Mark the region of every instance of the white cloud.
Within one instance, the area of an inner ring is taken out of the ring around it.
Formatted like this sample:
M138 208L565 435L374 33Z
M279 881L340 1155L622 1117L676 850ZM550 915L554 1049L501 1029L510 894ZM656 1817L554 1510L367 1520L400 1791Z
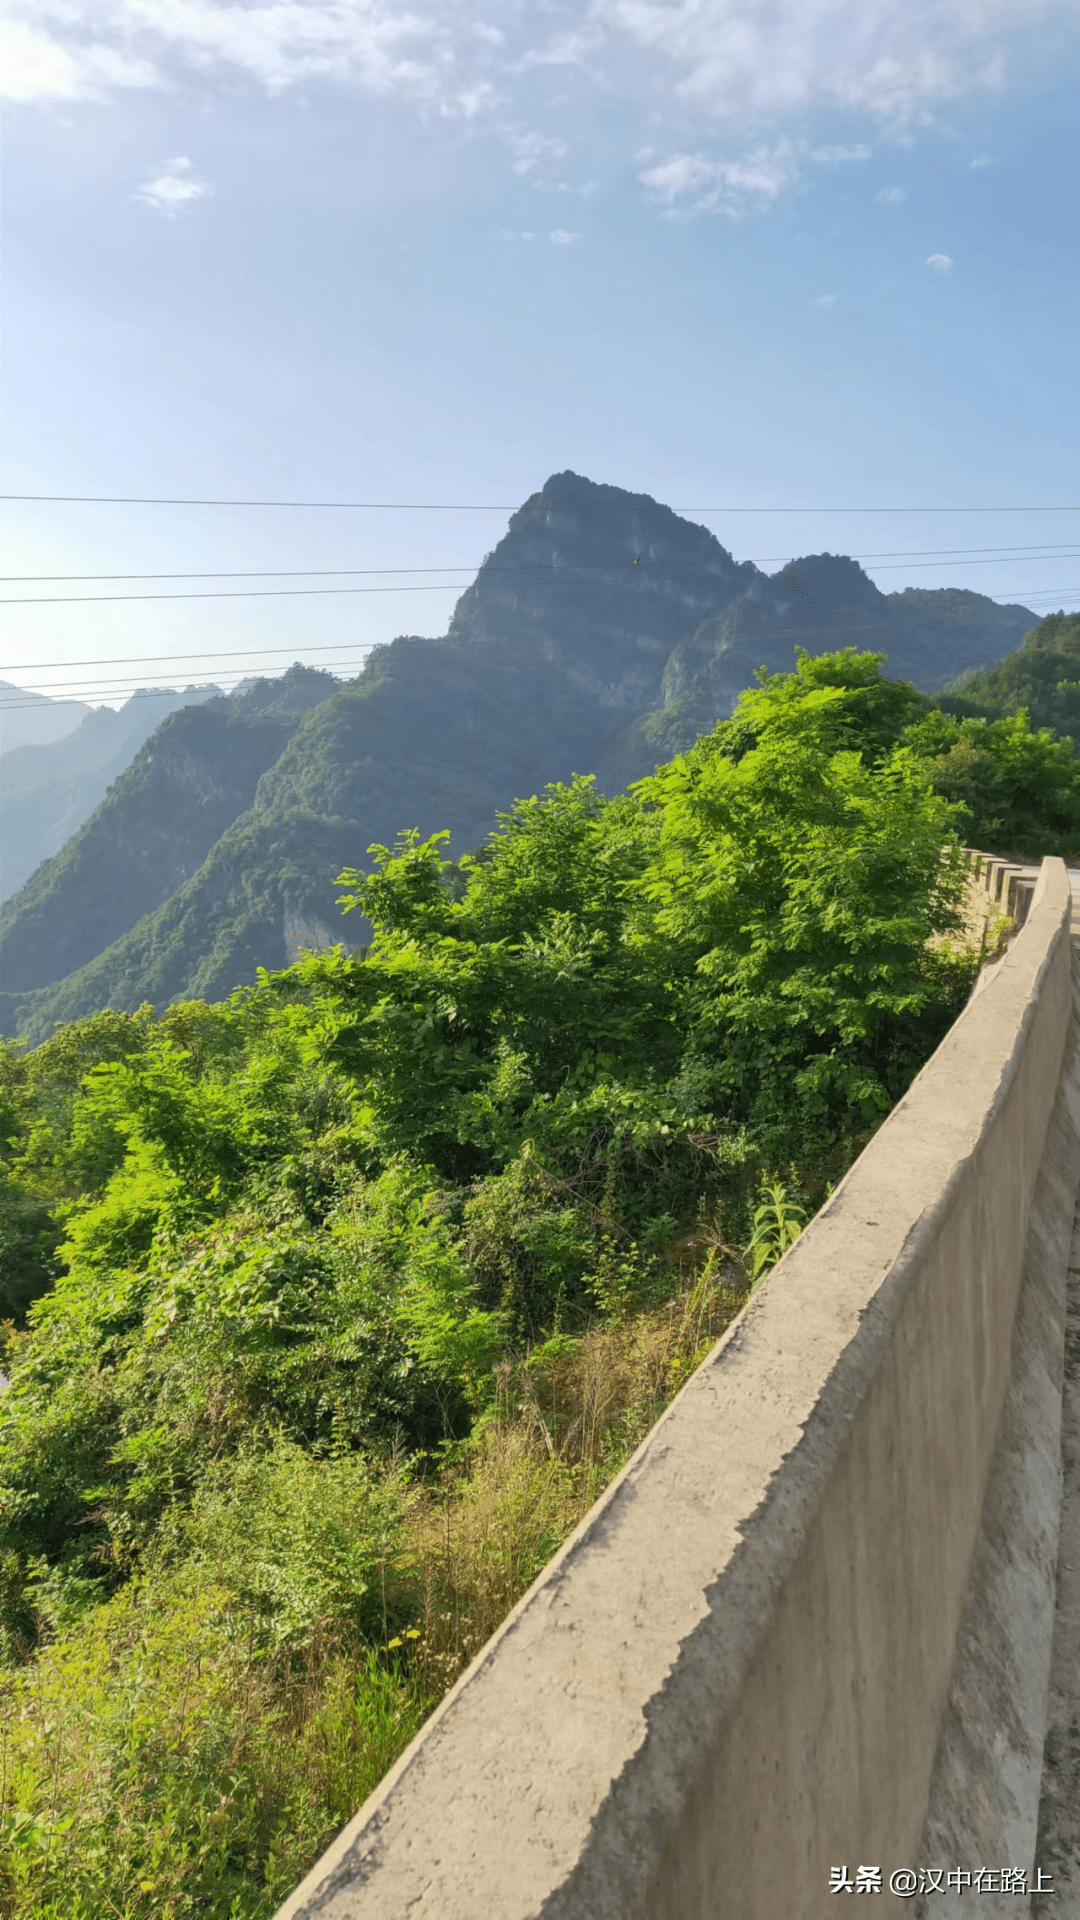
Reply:
M797 164L791 144L782 141L771 147L760 147L734 159L712 159L700 153L680 154L645 169L639 177L652 198L672 214L719 212L733 217L770 206L797 177Z
M698 102L714 114L739 120L833 110L866 115L890 129L919 124L942 105L971 94L1001 88L1014 67L1038 59L1039 24L1070 27L1080 12L1077 0L593 0L592 16L613 38L645 52L686 102Z
M216 67L241 73L272 90L321 77L435 102L471 90L496 68L505 79L544 65L595 73L624 97L678 98L735 121L833 108L890 124L915 124L947 101L1003 85L1011 68L1037 60L1055 36L1038 28L1070 30L1080 15L1080 0L525 0L496 12L498 22L477 20L474 0L202 0L6 0L1 62L3 92L22 98L68 95L104 84L111 64L113 84L144 84L167 78L178 64L209 75Z
M947 273L953 269L955 263L951 257L941 252L936 252L928 256L925 264L932 269L941 273Z
M483 73L468 73L455 54L455 41L466 28L466 9L442 4L432 16L386 0L221 0L6 0L8 16L0 43L0 93L7 97L67 98L98 93L105 85L167 86L184 73L196 78L239 74L273 93L296 84L324 78L453 108L458 98L470 99ZM469 36L484 57L490 57L492 42L467 21Z
M430 122L489 129L504 141L513 170L543 187L565 186L571 127L575 154L587 141L575 129L621 121L624 153L652 146L643 177L649 194L666 211L738 214L767 207L802 181L808 168L865 162L881 139L908 140L954 103L1053 71L1055 52L1080 25L1080 0L516 0L478 19L476 0L0 0L0 96L25 102L103 97L124 88L199 89L241 81L271 94L325 81L422 109ZM569 92L538 107L536 95L546 69Z
M594 57L603 45L604 35L594 27L573 28L557 32L547 41L536 47L527 49L518 62L523 72L536 67L574 67L585 69L593 65Z
M154 178L141 185L137 190L136 197L154 209L168 216L175 216L181 208L211 195L213 187L194 173L191 161L182 155L168 162Z
M823 312L832 311L836 306L838 296L834 293L825 293L815 297L811 302L812 308Z
M514 172L523 176L532 174L554 162L564 159L569 149L565 140L535 131L510 133L509 138Z
M972 170L982 170L993 166L997 163L994 156L983 154L973 158L970 164Z
M907 189L897 186L891 186L880 190L875 197L878 202L889 205L900 205L907 199Z
M869 161L872 156L873 149L864 143L844 145L829 145L812 148L809 157L815 163L825 165L834 165Z
M498 238L504 241L513 242L532 242L535 238L534 232L526 230L513 230L504 228L498 230Z
M99 96L125 86L150 84L154 77L152 67L126 50L103 43L65 44L63 35L50 32L44 21L29 22L12 12L0 22L0 99L21 103Z
M550 232L548 237L551 244L562 246L570 245L581 239L580 233L570 231L562 229L555 229Z
M467 121L475 119L490 110L496 103L496 91L489 81L478 81L474 85L461 88L449 101L443 103L443 112L455 117L459 116Z

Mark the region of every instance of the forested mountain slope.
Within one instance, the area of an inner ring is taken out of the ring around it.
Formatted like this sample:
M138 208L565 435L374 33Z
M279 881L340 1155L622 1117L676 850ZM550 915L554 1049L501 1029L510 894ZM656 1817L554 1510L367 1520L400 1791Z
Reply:
M87 823L56 856L44 863L0 913L3 986L14 993L51 984L84 965L187 879L238 813L251 804L259 777L281 751L305 707L322 701L337 684L331 676L295 666L281 682L263 682L238 700L220 698L175 712L157 728Z
M599 770L602 787L613 791L674 752L682 751L732 709L740 691L752 683L759 666L784 673L792 668L796 645L814 653L844 645L884 652L890 672L934 693L948 676L995 658L1015 645L1033 617L1020 606L1000 606L979 594L957 589L931 590L911 589L885 596L852 559L823 553L794 560L772 577L757 572L735 601L683 638L666 660L658 703L629 726Z
M56 853L84 825L145 740L174 711L220 695L220 688L207 686L174 690L138 690L119 710L105 706L90 710L75 729L59 740L18 746L0 756L0 902L14 895L43 862Z
M38 873L0 920L0 1028L39 1039L56 1019L192 994L222 995L262 966L280 966L303 945L323 945L342 936L333 898L335 873L404 829L449 830L455 855L482 841L498 809L574 772L596 772L609 792L643 775L727 714L759 665L790 669L798 646L881 645L891 671L926 689L1017 644L1033 616L973 595L952 592L882 595L854 562L826 555L795 562L776 577L737 563L711 534L648 498L565 474L555 476L512 517L508 531L459 602L444 639L403 639L373 652L359 678L315 707L287 739L254 741L242 767L218 767L234 751L223 719L220 747L209 738L198 776L176 769L176 810L156 830L148 756L177 752L164 728L70 847ZM146 816L151 840L114 889L110 875L140 843Z
M55 699L4 680L0 680L0 757L27 744L43 744L56 741L71 734L91 710L84 702Z
M941 705L958 713L980 713L992 718L1012 715L1025 708L1034 727L1048 727L1080 744L1080 614L1050 614L1027 634L1020 648L1003 659L959 676L947 689Z

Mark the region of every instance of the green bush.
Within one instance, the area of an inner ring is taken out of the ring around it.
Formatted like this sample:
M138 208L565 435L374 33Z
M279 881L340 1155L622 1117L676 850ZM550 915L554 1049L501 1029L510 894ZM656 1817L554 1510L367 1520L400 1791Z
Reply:
M76 1022L32 1053L0 1051L0 1279L11 1387L0 1399L0 1629L3 1645L1 1915L268 1916L624 1459L743 1299L750 1279L773 1261L898 1097L962 1005L975 960L953 937L964 870L953 827L973 816L955 781L963 727L882 677L878 658L841 652L763 682L687 754L611 802L581 778L516 805L475 858L449 867L438 835L379 850L374 874L341 880L375 931L368 950L309 958L229 1000ZM1034 823L1062 790L1057 749L1012 723L979 736L983 787Z

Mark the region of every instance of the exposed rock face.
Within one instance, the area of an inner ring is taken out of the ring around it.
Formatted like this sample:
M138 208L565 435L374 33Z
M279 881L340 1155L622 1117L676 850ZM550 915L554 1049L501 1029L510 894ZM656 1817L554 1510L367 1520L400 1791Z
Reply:
M58 854L43 864L0 914L0 979L6 992L19 992L50 985L84 965L166 899L195 872L227 827L252 803L260 775L277 759L298 721L304 692L310 704L324 700L337 684L330 675L294 668L282 683L278 705L272 705L255 690L238 700L219 698L174 712L158 727L88 821Z
M603 706L625 714L637 713L655 700L668 654L677 641L730 603L760 575L751 562L740 567L709 531L685 520L651 499L565 473L554 476L511 519L508 532L456 606L448 638L463 641L512 641L562 669L572 685Z
M335 931L314 916L306 916L286 909L283 918L282 934L287 964L292 964L305 953L328 951L340 937L340 930Z
M171 713L221 694L215 686L185 688L184 692L140 689L119 709L103 707L90 710L74 731L55 741L25 743L0 756L0 901L19 891L39 866L64 846L90 818L116 780L121 777L144 741ZM4 703L3 686L0 682L0 709Z
M930 691L975 662L999 657L1017 645L1035 617L965 592L882 594L852 560L827 554L796 561L772 577L734 559L711 534L649 498L563 472L524 504L458 604L444 639L400 639L371 653L361 675L346 686L302 667L243 696L176 714L156 732L83 830L7 904L0 919L0 1029L41 1036L57 1018L195 994L219 997L263 966L281 966L302 946L362 933L334 913L335 875L405 829L450 830L456 855L484 840L500 810L552 781L592 772L609 792L646 773L727 714L760 665L790 669L797 648L872 647L887 652L890 671Z

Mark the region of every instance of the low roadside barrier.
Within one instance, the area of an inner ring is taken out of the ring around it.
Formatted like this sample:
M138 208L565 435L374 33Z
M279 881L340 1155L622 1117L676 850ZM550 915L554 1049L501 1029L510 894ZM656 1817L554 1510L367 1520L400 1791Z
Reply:
M1024 924L1002 960L855 1165L356 1817L281 1910L282 1920L819 1920L848 1891L912 1896L914 1913L1023 1912L1004 1868L1032 1886L1054 1604L1065 1276L1080 1162L1080 1075L1075 1061L1070 884L1062 861L1046 860L1038 876L988 860L986 889Z

